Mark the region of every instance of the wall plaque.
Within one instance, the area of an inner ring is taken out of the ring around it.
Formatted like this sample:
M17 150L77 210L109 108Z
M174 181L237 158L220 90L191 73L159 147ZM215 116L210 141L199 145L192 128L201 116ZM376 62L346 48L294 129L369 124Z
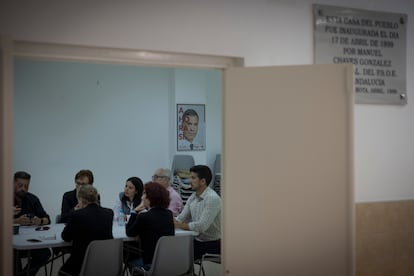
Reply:
M406 31L407 15L403 14L380 12L349 8L320 5L314 4L313 8L314 20L314 62L318 64L341 63L350 63L354 65L354 84L356 95L356 103L387 104L407 104L406 77Z

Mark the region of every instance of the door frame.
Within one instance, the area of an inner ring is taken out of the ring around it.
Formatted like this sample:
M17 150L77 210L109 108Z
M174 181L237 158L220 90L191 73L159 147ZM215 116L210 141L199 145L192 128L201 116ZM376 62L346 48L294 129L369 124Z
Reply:
M224 69L234 67L243 67L244 63L244 59L240 57L231 57L211 55L169 52L120 48L115 48L69 44L48 43L25 41L15 40L13 43L13 56L18 57L63 61L73 61L97 63L104 63L130 65L168 67L182 67L212 69Z
M13 271L12 244L12 228L11 226L13 222L12 217L13 212L11 207L13 206L13 186L11 185L13 165L12 159L13 155L13 135L12 137L13 127L12 119L13 111L12 107L13 105L13 73L12 69L13 59L12 51L13 47L13 43L11 37L0 36L0 134L0 151L1 155L0 162L0 195L1 199L0 204L0 238L3 245L1 249L2 251L0 262L0 275L12 275Z
M8 36L0 36L0 55L1 73L0 78L1 82L0 91L1 106L0 121L0 130L2 134L0 142L1 152L1 159L0 168L2 184L1 189L0 234L4 246L0 262L1 266L0 275L12 275L13 271L12 254L12 216L13 192L12 185L6 185L13 177L13 58L21 57L44 60L61 61L73 61L95 63L100 63L147 66L185 68L222 69L244 66L244 59L240 57L229 57L225 56L169 52L146 50L92 46L69 44L64 44L15 40Z

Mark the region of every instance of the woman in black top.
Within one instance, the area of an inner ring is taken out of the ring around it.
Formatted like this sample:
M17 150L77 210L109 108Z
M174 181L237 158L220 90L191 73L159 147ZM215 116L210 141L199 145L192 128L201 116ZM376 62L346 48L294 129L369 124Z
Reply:
M174 235L175 231L172 212L168 210L169 202L169 193L161 184L154 182L150 182L144 185L144 190L141 203L131 214L131 216L126 227L126 234L131 237L139 236L141 243L142 257L129 262L134 265L143 267L147 270L150 266L158 239L162 236Z

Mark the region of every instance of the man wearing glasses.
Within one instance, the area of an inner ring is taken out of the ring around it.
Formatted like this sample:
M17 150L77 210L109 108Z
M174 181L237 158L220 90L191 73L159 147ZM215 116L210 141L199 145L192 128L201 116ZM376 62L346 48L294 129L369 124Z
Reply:
M71 212L79 208L77 196L77 193L82 185L86 185L88 184L92 185L94 181L94 177L92 171L88 170L80 170L75 176L75 183L76 187L75 189L71 191L65 192L62 199L61 212L61 220L57 223L67 223L68 221L69 216Z
M178 215L181 211L183 207L183 203L180 195L172 188L170 184L171 176L171 172L169 169L163 168L158 168L154 173L152 180L162 185L169 191L170 201L168 209L172 211L174 217L178 216Z

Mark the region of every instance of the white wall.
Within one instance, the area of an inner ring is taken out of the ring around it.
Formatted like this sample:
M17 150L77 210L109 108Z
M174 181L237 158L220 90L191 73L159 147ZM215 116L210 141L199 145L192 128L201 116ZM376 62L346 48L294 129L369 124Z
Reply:
M173 154L177 153L175 140L176 134L176 120L175 109L176 103L175 94L185 96L181 102L206 104L207 121L217 115L221 118L221 113L216 114L216 109L221 110L221 71L128 66L124 65L40 61L18 58L15 63L14 116L14 170L25 170L32 174L30 191L39 196L45 209L53 219L60 211L62 195L66 191L74 189L74 174L81 169L91 169L94 173L95 179L94 184L100 193L102 206L112 208L128 177L138 176L145 182L149 181L155 169L162 167L170 167ZM210 131L219 139L206 139L206 151L184 153L194 155L197 164L206 164L208 157L221 152L221 121L216 122L212 121ZM217 101L208 103L206 99L212 97Z
M210 71L194 69L174 69L174 87L176 104L205 104L206 138L206 151L194 151L188 152L184 151L180 152L175 151L175 154L189 154L193 155L196 164L206 164L213 169L216 155L217 154L221 153L221 147L222 105L222 93L221 81L216 81L221 78L221 70L208 70ZM173 118L172 124L175 128L176 124L175 118ZM172 147L176 149L176 143Z
M241 0L203 1L178 0L174 1L124 1L120 2L108 1L65 1L36 1L28 2L8 0L0 3L0 32L10 34L16 39L127 48L224 55L244 57L246 66L286 65L291 64L309 64L313 63L312 6L315 1L309 0L288 1L284 0L265 0L245 1ZM356 201L392 200L410 198L414 198L414 171L411 166L414 162L414 124L413 85L414 63L413 56L409 50L414 48L413 28L414 2L405 0L359 1L321 0L316 3L383 11L403 13L408 14L407 33L407 86L408 102L407 106L357 105L355 109L355 163Z

